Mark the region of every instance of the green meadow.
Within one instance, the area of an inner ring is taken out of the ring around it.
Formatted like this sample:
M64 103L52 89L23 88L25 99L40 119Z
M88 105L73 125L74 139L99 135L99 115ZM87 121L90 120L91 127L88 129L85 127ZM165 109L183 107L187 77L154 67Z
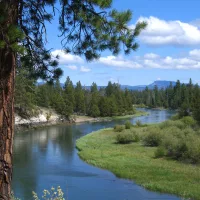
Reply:
M192 157L195 156L199 156L200 149L196 148L197 142L199 142L199 134L198 129L196 129L191 119L187 120L167 121L158 125L138 126L131 126L131 128L123 126L124 127L116 126L115 128L103 129L85 136L77 141L77 147L79 151L79 155L83 160L92 165L111 171L118 177L132 180L136 183L150 190L177 195L187 199L200 199L200 169L199 160ZM173 143L170 149L166 144ZM185 151L182 149L185 144L187 147ZM184 151L181 158L179 151ZM190 152L192 147L194 155ZM181 138L179 134L185 135ZM188 141L188 137L193 139ZM181 146L179 139L182 141ZM176 143L171 141L176 141Z

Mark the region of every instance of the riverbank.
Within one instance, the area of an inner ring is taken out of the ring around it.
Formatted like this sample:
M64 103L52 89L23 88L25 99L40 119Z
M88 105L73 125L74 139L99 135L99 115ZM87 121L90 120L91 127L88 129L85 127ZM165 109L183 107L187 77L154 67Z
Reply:
M85 136L77 141L77 147L79 151L79 155L83 160L92 165L102 168L107 169L115 174L117 177L129 179L146 188L151 190L160 192L174 194L186 198L200 200L200 166L196 165L188 164L168 158L164 157L160 158L155 158L155 151L158 147L148 147L144 146L142 142L135 142L127 144L116 144L116 137L117 133L113 131L113 127L109 129L104 129L90 134ZM133 127L131 131L135 131L140 134L143 135L146 130L146 127Z
M37 116L28 118L23 118L16 114L15 117L15 130L19 131L21 130L25 130L38 128L50 126L55 125L64 124L81 123L90 122L94 122L109 121L117 119L129 119L135 117L143 116L148 115L148 113L143 111L139 111L137 110L135 114L131 115L118 116L108 117L101 117L95 118L88 116L71 115L70 120L65 120L52 109L41 108L39 109L39 113Z

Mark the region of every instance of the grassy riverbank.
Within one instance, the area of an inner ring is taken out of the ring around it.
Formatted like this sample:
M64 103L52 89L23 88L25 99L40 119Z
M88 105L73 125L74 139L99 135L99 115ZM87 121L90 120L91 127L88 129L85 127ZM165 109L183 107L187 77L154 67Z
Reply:
M181 196L181 197L199 200L200 198L200 166L196 164L187 164L168 157L155 158L155 150L159 147L145 147L142 141L125 144L120 144L116 143L116 135L120 133L114 132L113 127L109 129L104 129L85 136L77 141L77 147L79 150L79 156L88 163L98 167L110 170L119 177L132 180L150 190L169 193ZM141 137L148 133L147 127L132 127L130 131L135 131ZM160 125L153 125L154 128Z

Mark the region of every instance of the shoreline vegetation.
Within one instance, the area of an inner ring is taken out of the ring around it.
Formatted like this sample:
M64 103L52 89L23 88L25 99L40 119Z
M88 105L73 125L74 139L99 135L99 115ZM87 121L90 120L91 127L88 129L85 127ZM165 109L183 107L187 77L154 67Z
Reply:
M78 153L81 159L90 164L100 168L109 170L117 176L117 177L131 180L147 189L154 191L176 195L188 199L200 200L200 162L195 158L200 158L199 137L199 129L189 117L177 120L169 120L160 124L144 125L140 124L136 125L131 125L127 122L124 127L119 125L114 127L114 128L102 129L87 135L77 140L76 146L79 151Z
M133 118L134 117L145 116L149 114L148 112L147 112L136 110L135 114L129 115L120 116L106 117L98 117L96 118L88 116L78 115L72 115L70 119L71 120L65 120L58 114L52 109L40 108L40 112L37 116L29 118L23 118L16 114L15 119L15 128L17 131L22 130L26 130L40 128L49 126L53 125L68 124L75 124L89 122L98 122L114 120L127 119Z

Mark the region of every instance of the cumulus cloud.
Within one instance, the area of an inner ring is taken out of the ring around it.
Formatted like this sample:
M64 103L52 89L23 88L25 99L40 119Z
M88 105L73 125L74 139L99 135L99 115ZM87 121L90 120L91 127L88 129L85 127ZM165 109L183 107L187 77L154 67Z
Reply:
M145 68L150 69L148 68L161 69L185 69L183 70L190 69L200 69L200 49L197 49L190 51L187 56L183 57L177 57L165 56L165 57L152 53L145 54L144 56L138 56L134 57L131 59L126 59L120 56L120 57L113 56L101 57L98 62L105 65L114 67L118 69L128 69L126 68L132 69Z
M83 72L90 72L91 70L92 69L82 66L81 65L80 71Z
M195 49L191 51L190 50L189 54L192 58L196 60L200 60L200 49Z
M185 46L189 46L200 45L200 30L197 28L199 27L197 22L195 23L185 23L178 20L172 21L161 20L161 19L151 16L149 18L145 17L140 17L137 22L146 21L148 24L147 28L143 31L139 37L141 41L142 42L149 45L159 46L164 45ZM135 25L132 25L131 28L135 28Z
M60 65L63 65L75 63L82 63L85 61L79 56L70 54L66 54L63 50L55 50L51 52L54 57L56 57L58 54L59 58L58 60Z
M76 65L70 65L66 66L66 67L72 70L77 70L78 69Z
M147 53L149 54L145 54L144 57L144 58L149 59L155 59L161 57L159 55L152 53Z
M105 57L101 57L98 62L102 64L104 64L110 66L121 68L141 68L142 66L138 63L131 60L124 59L123 57L119 56L120 57L112 56L109 56Z
M118 70L125 69L152 69L150 68L157 69L175 69L179 70L196 69L200 69L200 49L195 49L190 51L184 56L161 56L157 54L153 53L149 53L145 54L142 56L127 57L121 56L110 56L100 57L100 59L92 64L93 66L96 65L100 65L106 67L111 67ZM67 58L64 63L68 63L64 66L72 70L80 70L80 72L90 72L91 68L87 66L87 63L82 59L78 56L73 57L73 55L67 55L68 60ZM73 61L78 63L73 64ZM57 52L54 52L55 55ZM63 52L61 51L57 51L59 52Z

